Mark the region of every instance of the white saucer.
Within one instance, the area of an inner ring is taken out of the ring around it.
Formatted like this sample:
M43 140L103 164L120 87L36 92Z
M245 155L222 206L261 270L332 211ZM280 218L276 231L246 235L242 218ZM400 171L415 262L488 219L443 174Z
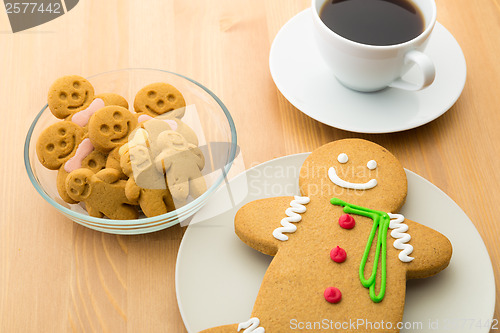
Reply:
M460 47L454 38L442 25L437 22L425 52L433 59L436 69L436 78L432 85L418 92L411 92L390 88L374 93L359 93L346 88L338 82L318 52L313 35L312 12L308 9L298 14L285 24L275 37L270 52L270 71L276 86L288 101L302 112L316 120L330 126L349 131L364 133L385 133L401 131L417 127L432 121L447 111L456 101L464 88L466 76L466 65L464 56ZM417 69L409 71L405 78L414 82L419 80L420 74Z
M179 309L188 332L193 333L216 326L243 322L249 319L263 278L272 258L249 247L238 238L234 231L234 218L237 211L242 205L254 200L270 197L299 194L298 183L299 171L309 153L302 153L272 160L249 169L229 181L234 205L215 216L210 212L209 206L226 205L228 198L225 184L198 213L202 222L190 224L182 239L177 258L175 284ZM489 333L489 327L498 327L498 320L492 320L495 306L495 281L491 261L481 237L468 217L455 202L437 187L411 171L406 170L408 185L407 199L401 211L407 218L435 229L449 238L453 246L453 256L448 268L434 277L420 280L412 280L407 283L405 307L403 321L407 323L422 323L421 329L401 330L401 333L420 332Z

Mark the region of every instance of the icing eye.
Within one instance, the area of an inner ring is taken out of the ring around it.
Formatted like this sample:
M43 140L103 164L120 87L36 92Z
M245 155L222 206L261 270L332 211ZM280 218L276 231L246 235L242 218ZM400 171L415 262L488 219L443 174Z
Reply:
M367 164L367 168L371 170L373 170L377 168L377 162L374 160L370 160Z
M348 162L348 158L347 154L343 153L342 153L338 155L337 159L339 163L344 164Z

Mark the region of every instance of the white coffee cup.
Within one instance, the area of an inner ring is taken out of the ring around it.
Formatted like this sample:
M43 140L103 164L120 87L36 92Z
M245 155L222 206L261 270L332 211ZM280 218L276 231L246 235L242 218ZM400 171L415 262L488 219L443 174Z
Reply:
M365 92L377 91L389 87L415 91L428 87L433 81L435 77L435 68L431 59L423 51L428 41L436 21L436 5L434 0L409 0L420 9L424 19L424 31L416 37L403 43L391 45L374 45L362 44L345 38L330 30L320 18L320 11L324 3L332 0L312 0L312 12L315 36L320 53L326 62L332 69L335 76L343 85L354 90ZM423 79L418 82L409 82L400 78L415 64L419 68Z

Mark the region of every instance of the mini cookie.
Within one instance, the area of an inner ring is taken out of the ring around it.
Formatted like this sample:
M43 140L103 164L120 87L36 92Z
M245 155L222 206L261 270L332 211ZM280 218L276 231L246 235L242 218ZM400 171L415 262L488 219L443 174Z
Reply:
M82 141L84 137L84 130L79 126L71 122L65 121L61 121L47 127L40 135L36 144L36 150L39 161L45 167L52 170L58 169L68 160L73 157L79 145Z
M80 168L86 168L96 173L105 167L106 159L106 155L98 151L94 150L90 140L86 137L80 144L76 150L75 154L59 169L56 181L58 192L62 199L68 203L73 204L77 202L70 197L66 191L66 178L70 172Z
M175 209L174 203L165 181L163 174L157 171L153 164L151 157L150 152L145 145L138 145L130 148L130 152L128 149L121 155L121 166L124 173L129 177L125 189L125 194L129 200L138 202L143 212L147 217L151 217L164 214Z
M120 178L125 179L129 178L124 174L120 165L120 155L119 151L122 146L123 148L123 145L117 148L116 148L109 152L107 156L105 167L115 169L119 171L120 173Z
M186 104L184 98L178 89L169 84L160 82L147 85L137 93L134 102L134 108L136 113L143 113L153 117L166 114L170 119L177 118L181 118L184 116Z
M179 119L167 119L164 115L153 118L147 115L140 115L138 119L140 127L144 128L148 132L150 145L153 155L157 155L162 150L161 146L157 144L157 139L159 134L167 130L172 130L177 132L181 134L186 140L189 143L196 146L198 145L198 139L195 133L192 129Z
M70 172L79 168L84 168L88 169L95 173L101 170L105 167L106 159L106 155L98 151L94 150L85 157L81 162L78 168L68 168L67 163L62 166L58 171L56 181L56 185L58 192L60 196L66 203L74 204L78 201L73 200L66 191L66 179Z
M202 332L234 332L247 328L255 332L295 332L291 319L301 322L320 322L326 318L329 322L338 323L360 320L372 323L385 323L384 328L372 326L353 329L348 326L335 327L335 332L398 332L397 323L402 322L407 279L423 278L436 274L448 266L453 251L449 240L438 232L395 213L403 206L407 191L407 182L404 170L395 157L384 148L366 140L348 139L329 143L315 150L304 162L299 175L300 196L264 199L251 202L240 209L235 216L235 232L242 241L253 248L274 257L265 275L249 320L239 324L214 328Z
M72 204L77 203L66 193L65 182L66 178L70 171L83 167L91 168L95 173L104 167L105 159L105 155L97 152L94 153L93 148L88 138L84 139L84 130L79 126L69 121L61 121L46 128L41 134L38 139L36 147L37 155L42 165L49 169L54 170L58 169L58 173L56 179L56 187L61 198L66 202Z
M88 107L93 100L94 96L94 88L85 78L75 75L68 76L65 76L58 79L53 83L49 90L48 97L48 105L50 110L54 115L56 117L62 119L66 118Z
M134 130L137 125L137 117L128 110L120 106L106 106L93 114L90 119L88 127L88 134L91 141L95 148L96 149L102 152L107 153L116 148L118 148L122 145L127 142L129 134Z
M82 168L71 172L66 179L66 191L71 198L76 201L81 201L85 203L85 207L90 216L102 218L101 217L105 216L111 219L117 219L121 220L136 219L138 216L138 212L133 202L127 199L125 195L125 191L126 181L119 179L119 172L114 169L104 169L96 173L88 169Z
M129 107L127 100L125 98L118 94L112 93L103 93L96 95L95 98L99 98L103 100L105 104L105 106L112 106L112 105L116 106L120 106L125 108L128 109Z
M204 157L200 149L188 143L182 135L174 131L164 131L158 136L157 141L163 148L161 153L155 159L156 169L166 174L167 183L177 208L184 204L189 195L196 199L208 189L204 178L201 172L205 164Z
M88 169L96 173L105 168L106 167L107 155L99 151L95 150L94 150L82 160L82 164L81 167L84 168Z

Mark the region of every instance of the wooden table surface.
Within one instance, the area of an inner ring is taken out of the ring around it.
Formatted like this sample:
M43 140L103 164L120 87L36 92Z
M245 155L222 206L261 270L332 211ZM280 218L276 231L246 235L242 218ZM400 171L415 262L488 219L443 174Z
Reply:
M454 36L462 47L467 63L467 81L461 97L447 113L427 125L400 133L377 135L356 134L329 127L311 119L296 109L279 93L270 76L268 59L271 43L282 25L310 4L310 0L160 0L154 1L82 0L72 11L50 22L23 32L12 34L4 9L0 10L0 93L2 104L0 115L0 320L0 332L186 332L177 305L174 286L174 274L177 251L184 232L179 226L151 234L136 236L116 236L93 231L76 224L61 215L36 192L27 177L23 162L23 146L27 130L40 108L46 101L46 92L52 81L65 74L90 75L119 68L142 67L165 69L184 74L204 84L223 100L234 118L246 168L283 155L310 151L329 141L350 137L366 138L386 147L398 157L404 166L429 180L449 195L468 215L482 236L490 254L496 276L496 288L500 289L499 217L500 213L500 61L500 3L496 0L437 0L438 19ZM500 302L500 292L496 292L496 301ZM498 306L494 318L500 318Z

